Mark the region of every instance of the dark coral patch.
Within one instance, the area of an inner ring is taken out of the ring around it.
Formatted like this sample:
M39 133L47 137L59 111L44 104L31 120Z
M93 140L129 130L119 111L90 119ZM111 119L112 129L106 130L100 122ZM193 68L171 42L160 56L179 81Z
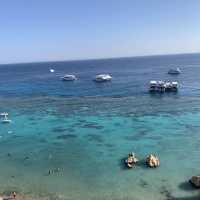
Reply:
M66 130L66 129L62 127L56 127L52 129L52 131L58 133L67 131Z
M118 127L122 125L119 123L113 123L115 124L113 125Z
M127 140L136 140L137 141L141 139L141 138L146 136L147 135L147 131L139 131L138 133L131 135L130 135L123 137Z
M174 198L169 190L164 186L162 186L160 190L160 194L164 195L165 199L170 200L174 199Z
M105 144L106 147L110 149L113 149L114 147L114 145L112 144Z
M104 141L103 137L101 135L93 134L88 134L87 136L89 141L95 141L93 142L103 143Z
M139 184L140 184L141 187L145 188L149 185L148 184L145 180L141 179Z
M77 137L75 134L65 134L57 136L57 139L67 140L68 139L73 139Z
M72 128L67 128L66 130L69 132L74 132L76 131Z
M87 123L87 121L82 119L78 120L80 123Z
M86 128L99 129L103 129L104 127L100 125L99 124L94 122L89 122L91 123L87 123L82 126L82 128Z
M45 138L41 138L40 140L39 138L39 142L43 143L47 143L47 140Z

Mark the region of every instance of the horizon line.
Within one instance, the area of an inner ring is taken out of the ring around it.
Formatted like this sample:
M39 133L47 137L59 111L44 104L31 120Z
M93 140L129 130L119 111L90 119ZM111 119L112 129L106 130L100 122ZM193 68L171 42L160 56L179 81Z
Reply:
M27 61L8 63L10 62L6 63L0 63L0 65L13 65L17 64L15 65L24 64L31 64L44 63L53 62L51 63L62 62L67 62L84 61L97 60L101 60L118 59L134 58L151 57L164 56L168 56L185 55L196 54L200 54L200 52L189 52L191 53L185 52L187 53L177 53L161 54L149 54L145 55L129 56L123 56L115 57L117 56L110 57L88 58L73 59L63 60L58 60L36 61L29 61L25 62Z

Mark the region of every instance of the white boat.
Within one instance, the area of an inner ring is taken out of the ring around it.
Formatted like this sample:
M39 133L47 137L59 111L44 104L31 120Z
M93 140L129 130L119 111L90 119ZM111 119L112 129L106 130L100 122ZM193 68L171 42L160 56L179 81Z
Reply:
M52 73L54 73L56 71L53 69L48 70Z
M63 77L62 76L62 80L65 81L72 81L77 80L77 79L75 75L67 74Z
M172 87L172 91L177 91L179 86L178 82L175 81L171 83Z
M8 113L4 112L2 113L0 113L1 116L8 116Z
M160 81L156 81L152 80L151 82L150 80L149 87L149 91L152 92L160 92L158 93L167 92L173 92L178 91L179 85L178 86L178 82L174 81L175 82L168 82Z
M0 121L3 123L10 123L12 121L6 117Z
M99 82L111 81L112 79L112 77L108 74L98 74L100 75L96 75L94 81Z
M153 91L152 92L157 90L157 83L158 85L157 81L152 80L151 82L150 80L149 87L149 91Z
M170 69L168 72L168 74L172 74L177 75L181 73L181 72L180 68L175 68L177 69Z
M12 120L8 119L8 113L5 112L0 114L3 118L1 120L2 123L10 123L11 121Z

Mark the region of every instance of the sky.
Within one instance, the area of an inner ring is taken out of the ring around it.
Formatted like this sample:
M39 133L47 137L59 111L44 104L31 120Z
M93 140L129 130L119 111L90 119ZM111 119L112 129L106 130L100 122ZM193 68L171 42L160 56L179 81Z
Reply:
M0 63L34 62L43 61L52 61L82 59L120 57L151 55L185 53L200 52L200 0L0 0Z

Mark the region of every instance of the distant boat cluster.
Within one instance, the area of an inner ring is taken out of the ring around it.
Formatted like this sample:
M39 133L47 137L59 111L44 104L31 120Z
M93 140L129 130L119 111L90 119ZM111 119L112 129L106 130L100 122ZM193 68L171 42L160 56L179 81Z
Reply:
M151 80L149 84L149 91L152 92L174 92L178 91L178 87L179 85L177 81L167 82L161 80L159 81ZM99 74L95 76L93 80L96 82L105 82L110 81L112 80L112 76L108 74ZM63 82L64 81L73 81L77 80L77 77L73 74L67 74L62 77ZM177 75L181 73L180 67L175 69L170 69L168 72L168 74L175 75ZM50 71L51 73L55 72L55 70L51 68Z
M112 80L112 76L108 74L98 74L98 76L97 74L93 80L97 82L103 82L110 81ZM63 76L62 79L64 81L74 81L78 79L74 74L67 74ZM48 70L52 73L53 73L56 71L52 68L51 68Z
M149 91L152 92L160 92L158 93L167 92L177 92L178 90L179 85L177 81L171 81L173 82L168 81L164 81L160 80L160 81L151 80L149 84ZM175 68L177 69L170 69L168 72L168 74L175 75L177 75L181 73L181 72L180 68Z
M99 74L98 76L97 74L93 80L97 82L102 82L111 81L112 79L112 77L108 74ZM62 76L62 80L65 81L72 81L77 80L77 77L74 75L70 74L66 74L63 78Z

